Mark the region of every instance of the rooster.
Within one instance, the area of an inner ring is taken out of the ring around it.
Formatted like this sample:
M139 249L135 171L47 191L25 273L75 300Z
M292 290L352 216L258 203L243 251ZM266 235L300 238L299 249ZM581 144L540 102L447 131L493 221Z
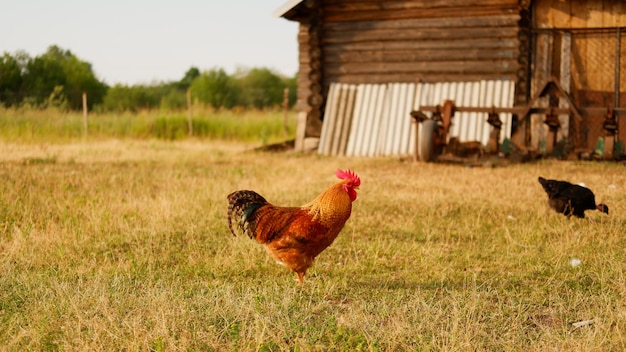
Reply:
M228 195L228 223L231 233L236 237L236 232L233 227L234 222L239 232L264 245L272 257L295 272L300 286L306 272L312 265L316 257L334 241L351 215L352 204L357 198L356 191L360 185L360 179L357 174L350 170L343 171L338 169L335 174L340 180L323 192L312 201L300 207L283 207L274 205L266 201L264 197L253 191L245 190L236 191Z
M568 218L572 215L581 218L585 217L584 210L598 210L607 214L609 213L609 209L607 205L603 204L596 204L594 194L590 189L564 181L552 180L539 177L538 180L544 189L548 196L549 204L554 210L567 216Z

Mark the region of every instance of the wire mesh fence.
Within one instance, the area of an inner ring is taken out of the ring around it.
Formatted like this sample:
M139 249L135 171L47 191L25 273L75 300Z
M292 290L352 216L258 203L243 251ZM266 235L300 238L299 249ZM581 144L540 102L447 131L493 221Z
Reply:
M626 27L618 28L553 29L537 29L533 31L533 40L537 49L534 51L532 79L536 88L550 76L558 77L562 87L569 93L577 108L609 108L626 107ZM568 129L562 133L561 138L567 138L571 141L576 141L575 148L584 149L594 148L598 140L606 134L603 125L606 115L606 110L600 113L585 114L575 130L573 126L574 121L564 121ZM621 126L618 130L618 140L626 141L626 116L621 116L622 120ZM574 130L579 131L573 136Z

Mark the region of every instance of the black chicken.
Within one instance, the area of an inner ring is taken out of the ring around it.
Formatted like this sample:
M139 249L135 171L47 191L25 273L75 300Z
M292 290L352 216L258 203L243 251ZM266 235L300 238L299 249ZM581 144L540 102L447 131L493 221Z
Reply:
M550 208L569 217L573 215L580 218L585 218L584 210L598 210L608 214L609 212L608 206L604 204L596 204L594 194L590 189L564 181L552 180L548 180L540 176L538 180L541 184L548 195Z

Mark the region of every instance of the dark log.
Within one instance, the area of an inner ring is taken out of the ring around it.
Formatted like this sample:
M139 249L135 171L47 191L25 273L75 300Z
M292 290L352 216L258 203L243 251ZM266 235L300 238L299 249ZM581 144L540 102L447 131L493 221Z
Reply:
M389 41L412 41L435 40L452 40L482 38L517 38L518 28L514 27L505 27L496 29L487 27L488 28L438 28L418 29L396 30L388 29L364 31L347 31L327 33L322 40L323 45L364 42Z
M518 0L439 0L417 1L389 1L345 0L324 1L324 10L337 12L354 10L365 11L397 10L418 9L423 10L445 8L474 7L498 6L515 9L518 7Z
M518 53L515 47L507 50L497 49L481 49L469 48L464 50L451 49L429 50L391 51L343 51L335 49L326 51L323 60L325 64L336 64L346 62L354 63L405 62L416 62L420 61L425 62L431 61L460 60L497 60L501 59L514 60L518 60Z
M414 73L399 73L355 74L328 74L324 81L328 83L367 84L405 83L412 83L423 82L427 83L446 82L463 82L487 80L512 80L516 77L510 74L504 73L432 73L412 72Z
M403 62L389 63L385 62L377 63L345 63L325 66L325 75L354 74L401 73L399 74L426 73L444 73L448 72L463 73L508 73L513 74L518 65L516 60L500 60L495 62L479 61L449 61L427 62Z
M469 48L505 48L503 49L518 47L519 41L514 37L508 38L466 38L462 40L434 40L412 41L386 41L368 42L329 44L324 47L324 52L336 50L343 50L347 51L358 50L413 50L438 49L457 49L461 50Z
M509 6L504 5L500 6L461 7L421 9L414 8L399 10L376 10L378 11L366 10L334 11L333 9L326 9L324 17L326 22L346 22L363 21L386 20L394 20L424 18L464 17L498 16L504 13L517 13L517 8L513 9Z
M325 32L352 30L355 31L379 29L406 29L425 28L480 27L517 27L520 16L516 13L493 16L467 17L431 18L406 19L387 21L371 21L349 22L330 22L323 25Z

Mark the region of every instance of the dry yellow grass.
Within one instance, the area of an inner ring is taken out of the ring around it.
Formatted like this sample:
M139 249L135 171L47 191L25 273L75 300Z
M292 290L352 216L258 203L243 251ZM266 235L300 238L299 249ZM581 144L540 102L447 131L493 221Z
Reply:
M107 141L71 144L0 144L0 295L0 345L2 350L263 350L374 350L614 351L626 349L626 245L624 212L626 181L622 164L548 161L493 169L405 162L394 158L333 158L314 155L257 153L248 151L250 145L204 142ZM246 238L232 238L225 224L226 194L236 189L251 188L277 204L296 205L309 201L332 182L336 167L356 169L363 182L350 221L335 243L318 258L302 288L297 286L292 273L273 262L262 247ZM589 212L588 220L568 219L547 209L546 197L537 181L538 175L586 183L611 209L611 215ZM576 329L571 323L594 318L593 324ZM570 259L580 259L580 266L572 267Z

